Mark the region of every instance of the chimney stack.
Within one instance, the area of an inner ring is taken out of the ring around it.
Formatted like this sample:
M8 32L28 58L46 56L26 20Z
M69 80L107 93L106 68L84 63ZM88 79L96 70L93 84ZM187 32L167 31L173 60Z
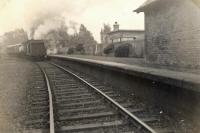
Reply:
M119 25L116 21L115 24L113 26L113 31L118 31L119 29Z

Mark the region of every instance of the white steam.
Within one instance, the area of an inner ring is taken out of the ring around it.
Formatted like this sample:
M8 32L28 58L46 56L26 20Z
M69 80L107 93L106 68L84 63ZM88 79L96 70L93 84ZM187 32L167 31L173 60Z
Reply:
M112 25L115 21L119 22L121 28L130 29L142 29L144 24L143 15L139 14L134 14L132 11L144 2L146 0L85 0L0 0L0 36L5 32L13 30L17 28L24 28L29 34L29 38L33 31L35 37L39 37L43 32L47 31L52 28L56 28L60 22L56 23L58 18L63 18L64 20L70 28L67 30L71 33L75 32L75 27L82 23L95 35L95 39L99 40L99 33L102 27L102 23L108 23Z

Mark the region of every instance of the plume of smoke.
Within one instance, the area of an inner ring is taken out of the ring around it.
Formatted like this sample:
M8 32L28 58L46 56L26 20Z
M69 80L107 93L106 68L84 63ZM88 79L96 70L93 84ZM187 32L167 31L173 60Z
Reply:
M40 38L41 35L47 33L49 30L57 28L61 23L65 23L66 24L65 18L62 16L67 16L70 14L79 14L85 10L87 9L91 2L91 0L82 0L78 1L64 0L52 1L44 0L40 2L41 3L31 1L33 6L34 4L36 8L32 9L35 10L33 14L31 13L27 13L34 17L29 20L26 21L31 21L29 25L29 38L32 39L36 38ZM69 29L70 29L74 32L72 33L77 33L77 27L78 23L74 22L76 21L69 20ZM75 7L80 7L78 8L73 8ZM35 0L37 1L39 0Z
M73 0L75 1L69 0L1 0L0 3L0 8L3 7L0 11L0 25L5 25L1 27L0 28L0 34L2 34L7 31L12 30L16 28L24 28L28 33L29 39L33 38L36 36L38 37L41 31L42 31L41 28L45 29L49 29L44 27L49 24L51 20L54 21L54 18L66 16L68 18L69 26L69 30L73 31L72 32L72 33L76 33L78 24L74 23L72 22L74 21L69 22L69 18L72 20L76 20L77 22L81 23L85 23L85 22L78 22L84 19L85 21L84 14L85 13L90 12L91 7L96 8L93 6L101 5L108 2L107 0ZM17 22L18 23L13 23L13 22ZM55 27L57 26L53 26L51 27Z
M34 39L35 38L35 34L37 34L37 36L40 35L45 32L48 32L50 29L55 28L62 23L65 23L64 16L63 18L60 14L56 13L43 13L45 14L41 14L36 17L32 22L30 29L30 39ZM42 31L43 30L45 31Z
M44 22L45 20L41 18L38 18L33 24L33 25L30 29L30 39L34 39L35 32L40 25L44 24Z
M53 16L43 19L38 19L40 20L36 21L35 25L33 25L31 32L32 39L43 39L41 38L42 36L42 35L46 34L50 31L54 29L56 30L57 29L63 26L66 26L65 18L64 18L60 16Z

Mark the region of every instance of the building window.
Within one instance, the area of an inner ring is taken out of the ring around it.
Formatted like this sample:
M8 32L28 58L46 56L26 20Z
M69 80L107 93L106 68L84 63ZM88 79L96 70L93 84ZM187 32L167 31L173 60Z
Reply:
M113 39L113 43L115 43L120 42L120 38L116 38L118 39Z
M120 41L132 41L136 39L136 37L125 37L120 39L122 40Z

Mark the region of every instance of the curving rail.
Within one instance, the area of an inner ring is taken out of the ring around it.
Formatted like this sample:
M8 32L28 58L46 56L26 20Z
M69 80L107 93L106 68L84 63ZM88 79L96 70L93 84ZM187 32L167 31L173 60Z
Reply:
M119 110L120 110L121 114L127 116L129 120L135 124L137 123L141 129L143 129L147 131L147 132L154 133L158 133L152 129L152 128L142 121L136 116L134 115L129 111L122 106L118 103L108 96L103 92L98 89L89 83L85 80L73 73L61 66L54 63L49 63L59 68L68 73L72 75L88 86L90 87L97 92L113 105L115 107Z
M54 114L53 99L53 98L52 94L49 80L47 75L44 69L38 65L42 72L44 76L46 85L48 89L49 101L49 129L50 127L49 132L51 133L55 133L55 129Z

